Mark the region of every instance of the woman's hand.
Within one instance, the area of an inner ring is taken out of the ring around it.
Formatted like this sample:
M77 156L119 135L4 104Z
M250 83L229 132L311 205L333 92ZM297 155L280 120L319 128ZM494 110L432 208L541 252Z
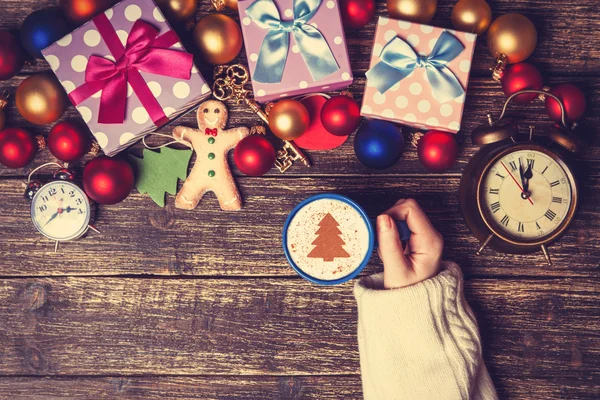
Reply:
M378 252L384 264L384 288L391 289L413 285L436 275L439 271L444 242L442 236L432 225L429 219L414 199L401 199L391 208L377 218ZM405 220L411 232L406 251L403 249L394 220Z

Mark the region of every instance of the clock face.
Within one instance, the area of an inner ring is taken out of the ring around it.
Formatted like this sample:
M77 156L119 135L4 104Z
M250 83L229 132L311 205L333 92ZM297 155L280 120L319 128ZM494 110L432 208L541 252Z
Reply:
M574 196L575 185L570 172L566 170L566 166L548 151L532 147L519 149L505 153L491 163L482 176L479 192L479 206L486 223L494 233L513 242L540 242L561 230L569 223L573 215L575 205Z
M31 209L31 217L34 225L39 232L51 239L58 241L64 241L78 238L86 231L89 225L91 208L88 198L81 188L71 182L63 181L55 181L42 186L37 192L32 200Z

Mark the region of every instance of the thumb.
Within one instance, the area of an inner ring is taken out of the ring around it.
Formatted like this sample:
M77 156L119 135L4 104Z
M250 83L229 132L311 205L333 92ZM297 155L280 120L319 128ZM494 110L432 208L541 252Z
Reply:
M377 235L379 247L378 250L379 255L384 265L384 287L390 289L405 286L411 269L410 264L406 258L404 253L397 228L394 222L388 214L383 214L377 217Z

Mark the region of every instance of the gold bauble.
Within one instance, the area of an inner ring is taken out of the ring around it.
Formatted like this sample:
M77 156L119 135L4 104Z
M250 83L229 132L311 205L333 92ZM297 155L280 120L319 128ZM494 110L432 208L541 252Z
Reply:
M503 55L507 56L508 62L512 64L520 62L526 59L532 54L536 47L537 41L537 32L535 27L531 21L526 17L520 14L514 13L510 13L501 16L494 21L489 28L488 33L488 48L493 56Z
M42 125L54 122L62 115L67 105L67 100L64 90L56 78L52 75L45 73L33 75L22 81L17 90L15 103L20 114L28 121L32 123Z
M211 64L226 64L236 58L242 47L242 35L238 24L231 18L222 14L215 13L203 17L197 24L194 30L193 34L196 45L200 50L204 58Z
M225 4L225 6L234 11L237 11L238 9L238 0L224 0Z
M451 18L453 26L457 30L474 33L481 35L487 30L491 22L492 12L488 3L484 0L459 0L455 5L452 11Z
M310 116L308 110L303 104L296 100L288 99L277 102L270 110L268 116L269 126L274 135L283 140L292 140L301 136L307 129L310 122Z
M197 6L197 0L156 0L156 4L158 5L161 10L170 21L181 22L187 21L195 15Z
M433 18L437 8L437 0L387 0L387 7L389 16L393 18L421 23L429 23Z

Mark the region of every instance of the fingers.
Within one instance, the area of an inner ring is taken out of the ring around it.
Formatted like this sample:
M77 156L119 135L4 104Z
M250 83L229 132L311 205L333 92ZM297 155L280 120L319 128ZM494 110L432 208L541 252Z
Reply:
M383 214L377 218L377 234L379 246L378 252L384 264L384 288L392 288L405 286L406 277L410 273L411 267L405 256L395 223L389 215Z
M409 228L413 234L426 234L432 232L436 232L428 217L414 199L400 199L395 206L385 212L397 220L405 220Z

